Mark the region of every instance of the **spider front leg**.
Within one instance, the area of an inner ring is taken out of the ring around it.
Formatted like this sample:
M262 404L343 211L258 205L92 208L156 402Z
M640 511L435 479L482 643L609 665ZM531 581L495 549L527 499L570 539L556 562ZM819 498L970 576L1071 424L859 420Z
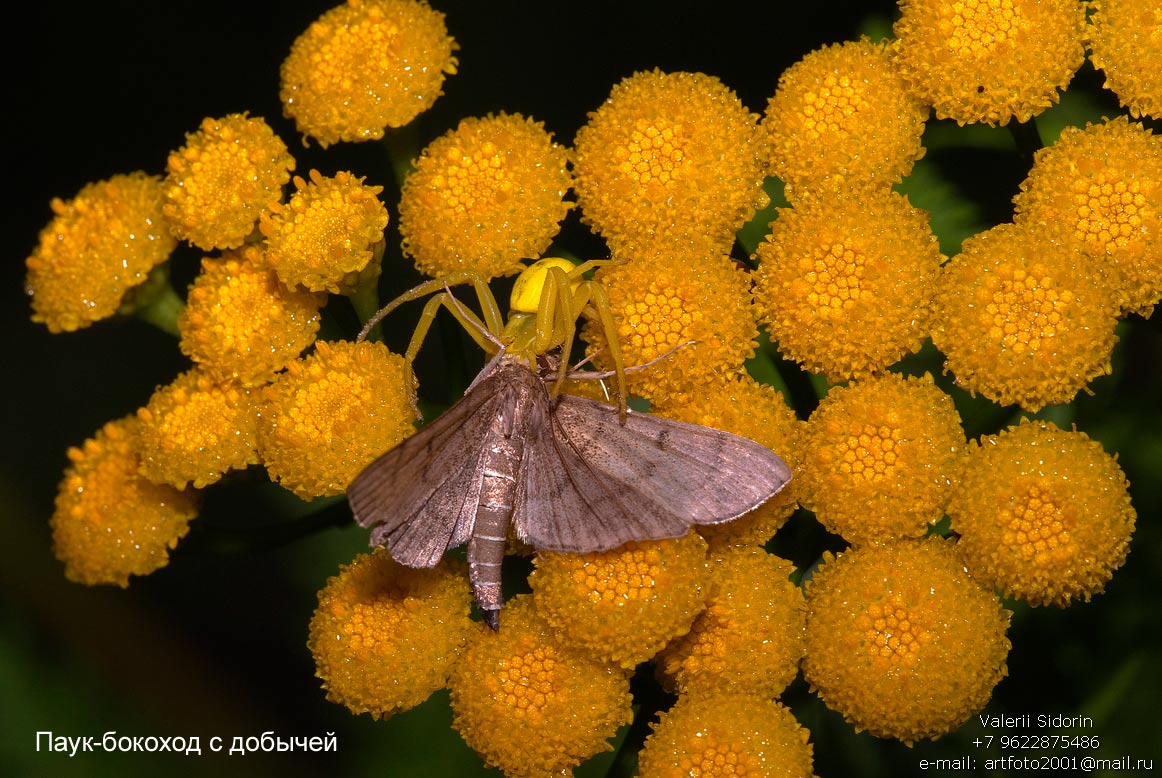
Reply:
M403 303L421 298L429 294L433 295L426 303L405 352L405 389L417 418L421 418L416 402L416 391L413 364L440 308L446 308L482 349L489 353L495 353L503 328L503 323L497 302L484 278L474 271L462 271L442 278L428 281L404 293L390 302L369 319L357 337L358 342L364 340L375 325ZM467 283L473 284L483 315L483 320L461 304L451 293L449 287Z
M402 304L444 290L449 287L469 283L473 285L482 309L486 329L494 335L499 335L503 327L503 320L497 303L485 279L477 271L465 270L425 282L403 293L376 312L365 324L355 340L364 341L372 329L384 318Z
M555 395L565 379L576 331L577 318L584 307L584 300L578 306L573 289L579 287L561 267L551 267L546 274L542 293L537 310L535 331L537 353L543 353L558 346L561 350L557 379L552 390Z
M576 329L576 321L583 315L597 320L602 328L613 364L616 381L621 424L625 423L627 410L626 401L627 396L626 371L616 320L613 314L606 289L599 281L583 279L583 274L593 269L624 264L625 260L608 259L606 260L589 260L578 265L569 272L569 277L572 282L573 308L570 314L573 328ZM565 373L563 369L559 380L563 378Z
M617 324L610 305L606 289L597 281L584 281L578 290L580 296L584 296L583 308L587 307L593 311L592 317L598 321L602 328L613 365L618 397L620 421L624 426L627 415L627 399L626 370L623 354L621 350Z

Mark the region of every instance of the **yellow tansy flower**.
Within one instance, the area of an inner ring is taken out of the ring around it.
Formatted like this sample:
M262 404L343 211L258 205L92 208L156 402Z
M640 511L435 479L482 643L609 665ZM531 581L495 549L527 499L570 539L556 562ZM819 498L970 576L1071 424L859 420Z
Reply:
M1162 49L1162 6L1139 0L1089 0L1092 11L1088 33L1091 63L1105 74L1105 88L1112 90L1134 118L1146 116L1156 118L1162 117L1162 61L1158 58Z
M691 391L682 401L666 399L651 406L651 412L669 418L719 429L749 438L771 449L794 469L800 457L800 438L802 423L798 420L782 395L771 387L744 374L739 376L713 377L703 382L699 393ZM798 504L798 479L794 479L785 488L757 509L726 523L699 526L695 529L708 541L712 550L764 544L781 528Z
M758 118L744 107L737 96L716 78L700 73L652 71L636 73L615 86L607 99L576 134L574 146L575 187L583 220L604 236L616 253L632 243L683 240L690 233L706 236L713 243L729 238L758 210L770 202L762 188L766 152L756 128Z
M271 203L261 215L259 227L265 238L266 260L276 271L282 283L289 287L304 287L311 291L336 293L352 289L375 254L375 247L383 244L383 232L388 223L388 211L378 197L383 187L364 185L364 179L342 171L331 177L324 177L316 170L310 170L310 184L296 176L293 181L297 190L286 204Z
M1162 250L1162 139L1135 122L1120 117L1082 129L1067 126L1055 143L1036 154L1034 165L1015 199L1016 223L1036 230L1043 239L1066 243L1097 259L1115 284L1122 312L1148 314L1162 296L1162 262L1157 258Z
M731 550L711 560L709 580L711 592L706 609L695 621L689 633L676 640L658 656L658 668L682 694L734 687L762 697L773 698L779 695L796 675L803 654L806 607L801 590L788 579L795 569L791 563L757 548Z
M1079 431L1064 431L1047 422L1026 421L972 445L961 481L955 486L949 509L953 530L961 534L957 548L969 571L983 583L1035 605L1067 606L1076 599L1087 600L1099 592L1125 560L1137 517L1128 496L1126 479L1114 457L1108 455L1098 443Z
M1116 308L1110 288L1077 253L1064 246L1043 239L1036 232L1005 223L965 241L961 252L945 265L937 289L932 341L946 355L946 369L955 374L957 385L1003 404L1017 403L1033 412L1047 405L1068 402L1095 377L1110 373L1110 356L1115 340Z
M406 361L378 342L318 342L313 354L288 365L288 370L262 391L266 403L259 429L260 449L271 478L303 499L342 494L353 479L374 459L393 447L414 431L412 409L405 385Z
M536 618L530 597L522 594L506 603L503 628L495 634L481 625L449 680L454 727L488 765L502 770L507 778L540 778L551 775L570 775L573 767L596 753L611 749L607 740L632 719L628 678L623 671L612 665L601 663L569 648L553 629Z
M995 595L977 584L964 569L953 544L938 537L859 547L834 558L828 553L807 586L807 645L803 668L804 677L829 708L842 714L856 729L910 743L924 738L938 738L954 729L987 703L996 684L1006 673L1008 614Z
M853 544L870 543L925 535L928 524L939 520L944 514L948 493L965 440L958 414L951 398L934 385L932 377L906 378L893 372L832 388L809 419L803 437L802 501L829 531L837 533Z
M466 118L454 129L429 144L405 181L399 206L403 250L423 273L437 277L461 270L473 270L488 278L523 271L521 260L539 257L548 247L572 205L563 199L572 184L565 151L538 122L520 115L500 114L479 118Z
M929 108L908 92L888 53L887 44L863 40L825 46L809 54L781 74L776 94L768 102L762 125L771 148L772 170L792 191L823 182L831 186L859 183L891 184L901 180L924 153L921 138Z
M280 96L286 116L295 120L299 131L316 139L324 147L339 141L363 141L383 138L385 127L401 127L429 108L441 94L445 75L456 72L455 41L448 35L443 14L416 0L351 0L324 13L297 38L281 68Z
M26 290L33 310L32 321L43 323L54 333L81 329L118 312L128 292L144 282L152 268L168 259L177 242L170 232L162 212L162 190L160 178L137 172L85 185L72 201L51 200L53 219L40 233L38 246L27 260Z
M762 264L755 274L755 302L782 354L835 382L880 371L910 352L918 350L929 329L932 290L942 258L924 212L914 208L904 196L884 189L864 192L813 196L779 211L756 255Z
M664 252L652 255L645 252L626 264L603 267L595 277L607 290L627 367L641 365L669 354L657 364L628 375L629 387L636 393L657 401L668 399L679 403L689 392L698 392L711 376L740 375L746 359L753 355L758 333L748 274L738 269L728 257L719 255L694 260ZM587 321L582 334L600 361L609 362L601 353L606 341L600 322Z
M168 155L164 213L174 234L204 250L238 247L253 230L261 211L269 202L278 200L295 164L284 143L261 118L238 114L231 114L219 119L205 118L197 132L187 133L185 146Z
M187 532L189 521L196 516L200 500L197 492L152 483L139 475L139 462L134 446L138 425L137 419L132 416L107 424L81 447L68 449L69 465L60 484L51 521L54 555L65 564L65 574L70 580L88 585L112 583L126 588L130 575L146 575L167 565L168 553Z
M244 468L259 461L257 447L258 401L251 391L230 382L216 382L197 368L182 374L168 385L158 389L137 415L140 422L137 447L141 463L141 474L155 483L167 483L178 488L191 484L198 488L217 482L227 470Z
M640 754L640 778L813 778L813 750L809 740L809 732L801 727L787 707L760 695L740 692L721 692L712 694L693 693L682 696L674 707L663 713Z
M242 251L203 260L201 272L190 289L186 307L178 317L181 350L210 375L220 380L235 380L246 386L256 386L267 382L314 341L319 325L320 295L290 290L280 284L274 271L269 269L259 248L247 245Z
M680 539L632 542L611 551L584 553L539 553L535 568L529 580L538 614L572 645L599 659L630 668L654 656L670 639L685 633L704 606L708 591L704 588L707 543L693 531Z
M935 109L936 118L956 120L959 124L978 122L1004 126L1013 118L1022 123L1054 104L1084 60L1085 4L1076 0L964 0L952 3L941 0L900 0L901 17L895 23L895 63L914 94Z
M471 597L463 564L444 563L434 569L411 569L395 563L384 549L378 548L360 556L329 580L318 596L319 603L310 623L309 646L329 701L344 705L355 714L366 713L377 719L413 708L443 686L474 624L469 618Z

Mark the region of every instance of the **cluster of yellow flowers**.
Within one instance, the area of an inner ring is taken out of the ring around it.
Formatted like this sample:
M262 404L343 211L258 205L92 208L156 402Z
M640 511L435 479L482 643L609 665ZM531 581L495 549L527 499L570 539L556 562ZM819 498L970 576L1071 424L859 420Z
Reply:
M1006 671L1008 614L998 595L1059 607L1097 594L1124 560L1136 518L1118 462L1082 432L1028 420L969 443L953 400L930 375L906 378L896 364L931 339L961 389L1029 412L1068 402L1108 372L1119 318L1150 314L1162 295L1162 141L1124 116L1065 132L1038 155L1016 199L1015 219L970 238L953 258L942 256L926 214L892 189L925 153L921 138L929 112L964 123L1026 122L1056 101L1089 48L1132 116L1158 116L1162 92L1157 69L1137 69L1131 37L1144 27L1162 37L1162 22L1127 0L1098 0L1090 22L1078 0L902 0L893 40L827 45L786 70L761 117L713 75L641 71L616 84L566 148L533 118L503 113L466 119L417 155L396 207L404 255L430 276L469 271L488 279L515 273L545 252L572 210L606 242L615 261L599 269L627 364L658 363L630 375L630 390L660 414L745 435L777 451L795 470L793 485L751 515L680 538L585 554L538 554L526 593L509 601L498 635L472 620L464 566L451 558L432 570L402 568L380 548L351 562L320 593L309 641L328 699L379 718L416 706L437 689L449 687L455 727L485 761L510 776L568 775L633 719L630 672L647 661L679 701L659 717L640 755L641 776L807 776L813 772L810 736L777 699L799 671L824 702L861 730L910 743L950 732L983 706ZM361 469L414 431L407 361L373 341L316 341L327 295L376 296L388 217L381 190L350 171L297 177L286 145L261 118L237 114L205 120L169 158L164 176L139 172L88 185L54 213L26 267L33 318L55 332L74 330L122 312L170 322L193 365L126 417L71 451L52 522L56 553L73 581L120 584L161 567L197 512L200 490L253 464L303 500L342 494ZM282 102L301 133L321 145L381 138L429 107L458 63L441 15L421 0L347 0L302 33L282 67ZM804 422L778 391L747 373L764 328L783 357L835 385ZM806 575L763 548L800 504L850 546ZM770 203L765 176L778 176L787 196L754 251L755 271L730 258L739 229ZM180 240L209 252L183 301L168 285L165 262ZM580 330L592 359L611 366L606 330L594 318ZM952 519L949 537L931 536L944 515Z

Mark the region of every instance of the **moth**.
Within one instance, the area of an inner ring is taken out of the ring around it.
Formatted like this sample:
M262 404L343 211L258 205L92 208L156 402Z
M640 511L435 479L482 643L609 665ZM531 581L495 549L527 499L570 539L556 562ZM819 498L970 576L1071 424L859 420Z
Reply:
M515 355L506 347L519 339L493 337L498 350L459 401L432 422L369 465L348 487L348 500L358 524L371 530L371 545L383 545L397 562L415 568L434 567L448 550L466 543L470 585L485 622L496 631L502 606L501 568L509 532L538 551L593 552L610 550L628 542L681 537L694 525L725 523L751 511L782 489L792 478L787 464L774 452L746 438L715 429L635 412L625 407L552 391L561 374L559 353L531 348ZM581 310L560 282L553 287L564 315L552 314L558 323L575 320ZM449 299L440 302L452 307L460 321L476 324L470 312Z
M545 378L504 354L486 367L462 399L442 415L367 467L348 488L348 499L359 525L371 529L371 544L385 546L396 561L416 569L435 566L447 550L466 543L470 584L486 623L496 631L502 606L501 567L511 524L517 538L540 551L591 552L610 550L631 541L681 537L694 525L724 523L751 511L782 489L792 477L788 466L775 453L753 441L719 430L630 411L622 424L618 407L565 393L551 398Z

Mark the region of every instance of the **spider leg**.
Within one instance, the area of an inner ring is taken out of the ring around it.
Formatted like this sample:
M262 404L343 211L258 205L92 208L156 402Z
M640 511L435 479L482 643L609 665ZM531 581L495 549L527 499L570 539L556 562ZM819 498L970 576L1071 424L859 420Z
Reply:
M364 341L372 329L390 313L404 303L433 295L425 304L404 356L408 368L405 374L405 388L416 417L421 417L417 407L415 379L412 366L440 308L446 308L484 351L491 354L499 350L503 321L495 298L483 277L475 271L460 271L438 279L427 281L400 295L378 311L368 320L357 337L357 341ZM457 300L450 291L450 286L469 283L473 284L483 315L483 320Z
M574 282L582 279L582 275L591 270L609 266L615 266L627 264L629 260L623 259L596 259L592 260L588 260L577 265L570 271L569 276Z
M616 378L619 411L621 423L625 425L627 409L626 369L622 352L616 323L605 288L597 281L584 281L581 286L585 289L589 305L591 305L602 328L614 368L613 373Z
M478 272L465 270L456 272L441 278L427 281L403 293L376 312L365 324L355 340L364 341L372 329L389 314L404 303L418 299L456 285L472 283L481 306L487 330L498 336L503 327L503 320L496 301L484 278Z
M559 362L557 379L553 388L554 395L558 392L568 370L568 363L576 333L576 320L584 306L584 300L578 305L572 289L571 275L560 268L550 268L547 274L537 315L537 348L541 353L559 345L561 349L561 358Z

